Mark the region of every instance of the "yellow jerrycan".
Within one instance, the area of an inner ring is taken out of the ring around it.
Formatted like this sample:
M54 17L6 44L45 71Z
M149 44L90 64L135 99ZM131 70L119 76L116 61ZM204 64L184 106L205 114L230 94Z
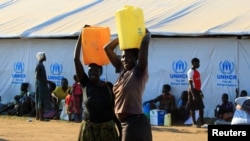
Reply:
M92 27L87 27L82 29L82 38L81 42L82 46L82 51L83 63L86 65L88 65L92 63L95 63L101 66L105 65L110 63L110 62L103 48L105 44L106 44L111 41L110 36L110 28L108 27L94 26L90 26Z
M169 113L167 114L165 114L164 119L164 126L171 126L171 114Z
M119 41L119 45L121 50L135 48L140 48L140 44L142 39L146 33L145 26L143 10L140 8L132 6L126 5L121 9L116 11L115 16L116 25L118 34Z

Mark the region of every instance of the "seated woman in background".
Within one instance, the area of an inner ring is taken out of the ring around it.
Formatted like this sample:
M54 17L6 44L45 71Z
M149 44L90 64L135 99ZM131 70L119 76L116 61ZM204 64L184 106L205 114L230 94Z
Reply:
M72 88L71 87L70 85L69 87L68 80L67 78L62 78L61 80L61 84L60 86L56 86L56 87L52 93L51 93L53 101L55 104L55 108L56 114L54 118L55 119L60 119L60 114L62 110L63 105L62 103L63 99L64 101L67 94L68 94L67 91Z
M167 112L165 113L171 113L171 118L173 122L175 122L177 117L177 112L178 114L176 106L175 97L170 93L171 89L171 86L167 84L164 84L162 88L162 94L151 100L147 101L143 103L143 106L147 104L147 103L154 104L158 102L159 102L159 107L157 109L163 110Z
M22 83L20 87L20 93L14 97L14 102L9 104L8 105L8 106L1 110L0 113L4 113L10 115L27 116L34 116L36 111L35 108L35 97L34 92L29 91L29 83L25 83L27 82L23 83Z
M237 87L235 91L236 93L236 98L240 97L244 97L249 95L248 94L246 90L242 90L239 95L239 91Z
M221 120L221 119L225 121L230 122L232 119L234 110L234 106L232 102L228 100L228 94L226 93L225 92L222 96L222 103L221 105L217 105L215 110L215 114L216 118Z

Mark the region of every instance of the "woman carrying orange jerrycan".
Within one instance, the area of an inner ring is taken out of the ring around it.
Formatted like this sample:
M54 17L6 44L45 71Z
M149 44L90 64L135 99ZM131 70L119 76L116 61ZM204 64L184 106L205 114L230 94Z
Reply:
M78 137L78 141L119 141L119 134L116 127L120 127L120 123L116 117L114 113L114 96L112 92L112 86L108 83L100 79L103 70L102 65L96 64L99 62L90 62L87 67L88 69L86 73L80 59L82 45L81 42L82 38L82 34L80 34L74 51L74 59L76 74L83 89L83 101L85 106L83 120L81 124L80 132ZM92 57L100 57L96 55ZM90 28L89 26L85 27L86 28Z

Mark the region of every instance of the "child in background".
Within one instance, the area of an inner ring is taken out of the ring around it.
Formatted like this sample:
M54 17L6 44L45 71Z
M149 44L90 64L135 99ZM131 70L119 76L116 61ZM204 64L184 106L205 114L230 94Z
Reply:
M77 122L81 122L82 120L82 115L81 117L83 110L82 105L83 97L82 88L78 78L77 75L74 75L73 78L75 81L72 86L72 91L71 89L72 96L74 101L72 103L72 107L74 111L73 111L75 115L75 121Z
M69 121L73 121L73 116L72 118L73 114L73 105L72 107L73 102L73 98L71 89L68 89L67 92L68 93L66 97L65 98L65 103L66 111L68 115L68 119Z
M183 91L180 98L177 100L177 103L178 115L179 113L178 118L183 122L185 122L189 117L189 112L186 107L187 105L188 95L188 91Z

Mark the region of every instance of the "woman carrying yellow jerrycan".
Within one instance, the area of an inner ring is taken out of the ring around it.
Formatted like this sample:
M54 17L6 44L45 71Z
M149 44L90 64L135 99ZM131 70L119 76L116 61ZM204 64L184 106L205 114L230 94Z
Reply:
M152 141L152 134L150 122L143 112L142 107L142 101L143 91L145 90L145 86L148 80L148 50L151 37L150 32L145 28L140 29L146 33L143 37L142 35L142 40L138 40L140 45L123 46L126 48L121 48L122 52L121 58L115 53L115 49L118 45L121 47L121 39L123 42L123 39L118 31L118 38L114 39L109 43L104 46L105 51L112 64L116 70L120 72L117 80L114 84L113 90L115 97L115 113L117 118L121 121L122 129L122 141ZM132 33L134 29L128 29L126 32ZM130 39L124 39L124 42L130 42ZM133 25L129 27L136 26L137 25ZM127 26L124 23L123 26Z
M123 32L130 33L137 32L137 30L134 30L133 27L137 27L137 24L128 26L127 30L118 30L118 38L113 40L104 47L106 53L110 61L117 71L121 72L117 80L114 84L113 91L115 95L115 113L117 117L121 122L122 128L122 141L152 141L152 134L150 122L143 112L142 107L142 101L143 91L145 90L145 86L148 80L148 51L151 35L149 31L145 28L137 28L141 31L147 33L140 39L135 40L140 44L127 45L123 45L126 43L131 42L132 38L123 38ZM121 29L127 29L122 27L132 20L126 20L126 15L119 14L117 15L121 15L120 19L124 18L126 22L117 22L123 25L121 25ZM122 52L120 59L115 52L115 48L119 45ZM120 26L116 27L120 28ZM126 12L126 6L125 9Z

